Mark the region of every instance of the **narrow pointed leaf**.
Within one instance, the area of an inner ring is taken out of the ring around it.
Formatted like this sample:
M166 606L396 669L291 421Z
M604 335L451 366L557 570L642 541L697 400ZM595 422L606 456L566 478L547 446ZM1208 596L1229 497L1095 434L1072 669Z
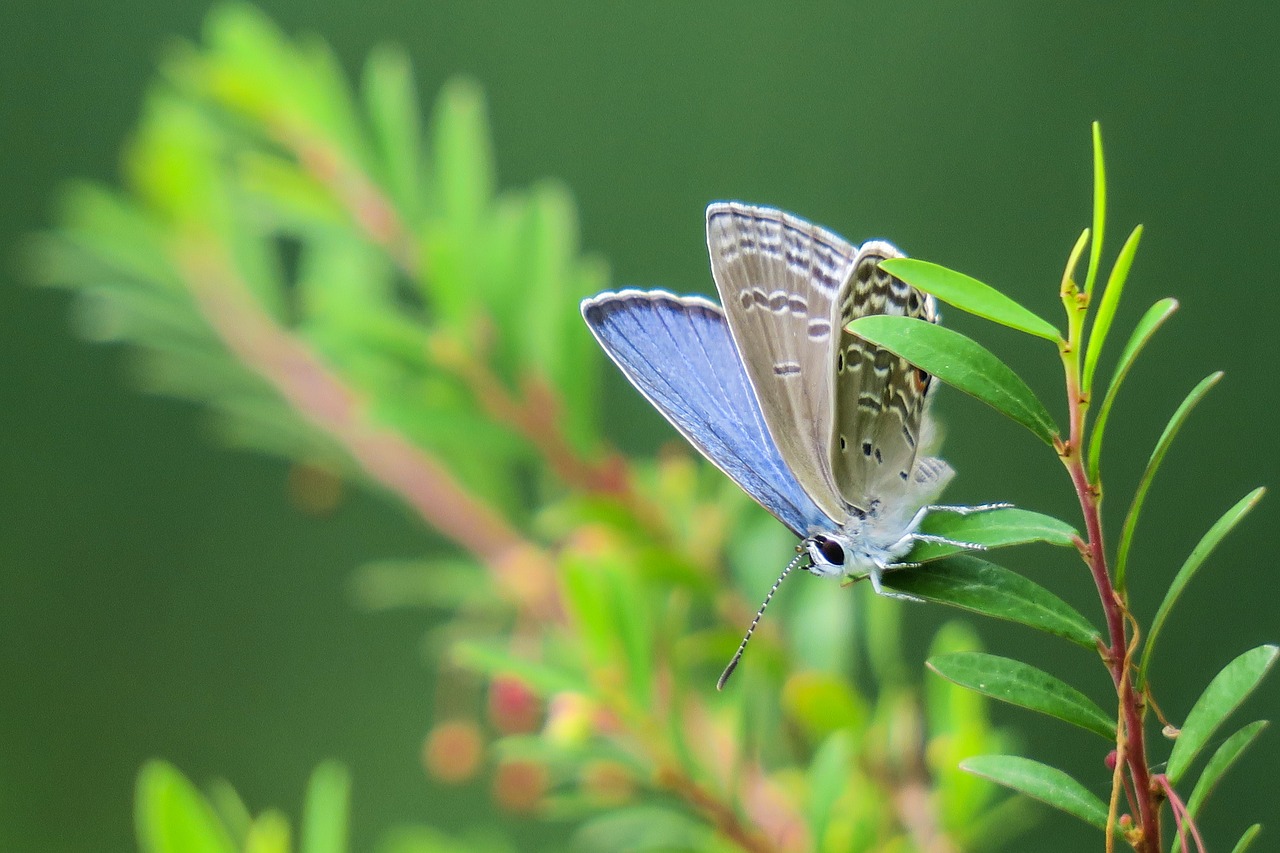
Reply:
M1094 315L1094 320L1090 330L1085 357L1082 387L1087 391L1091 390L1097 364L1111 325L1144 229L1139 225L1132 232L1117 257Z
M1259 720L1244 726L1225 741L1208 761L1203 772L1197 782L1187 803L1187 810L1193 818L1198 815L1205 801L1224 775L1253 743L1269 724L1267 720Z
M1078 289L1073 277L1078 266L1080 258L1089 242L1092 231L1088 228L1084 228L1069 254L1067 263L1064 269L1061 286L1061 293L1064 299L1064 306L1069 312L1076 309L1072 295L1077 293Z
M143 853L234 853L236 847L226 829L218 819L213 809L190 781L174 767L164 762L152 760L143 767L138 778L135 797L135 820L139 846Z
M1262 830L1262 824L1254 824L1244 833L1233 849L1231 853L1245 853Z
M1180 306L1174 298L1164 298L1151 306L1137 324L1120 357L1102 403L1098 410L1091 436L1088 456L1091 482L1098 482L1102 441L1109 414L1122 384L1137 357L1158 329Z
M301 831L301 853L344 853L347 849L349 814L350 782L346 769L338 763L330 761L318 766L311 776L305 797Z
M960 764L962 769L1012 789L1059 809L1105 832L1107 825L1107 806L1102 800L1065 772L1033 760L1011 755L985 755L968 758Z
M850 779L849 769L856 764L856 751L851 742L851 734L847 731L836 731L816 750L808 770L807 778L809 793L805 803L809 825L814 839L819 842L823 840L837 803L848 787Z
M459 666L490 675L510 675L522 681L540 696L549 696L559 692L570 692L588 689L586 683L578 673L560 669L547 663L531 660L512 651L510 643L504 643L493 640L473 639L457 641L452 647L452 659Z
M242 853L291 853L291 833L288 819L280 812L272 810L260 815L253 820L247 832L242 848Z
M1091 650L1096 648L1097 630L1087 619L1055 595L1032 581L1007 569L963 553L918 567L896 569L884 575L883 584L885 588L920 599L949 605L996 618L1015 622L1062 637Z
M1092 131L1094 178L1094 197L1092 223L1093 240L1090 252L1090 259L1087 271L1084 291L1087 295L1092 292L1096 280L1103 243L1107 204L1106 199L1106 181L1105 164L1099 123L1095 121L1092 125ZM1090 387L1085 383L1084 388Z
M993 698L1056 718L1096 733L1108 741L1115 740L1115 722L1095 703L1078 690L1046 672L1020 661L980 652L963 652L932 657L927 665L944 678Z
M438 95L433 124L433 149L436 167L434 179L441 214L447 220L469 228L474 226L493 197L495 183L493 158L484 95L479 85L469 78L454 78L448 82Z
M1260 487L1245 496L1218 519L1191 552L1170 585L1157 611L1146 639L1137 678L1138 685L1145 684L1149 665L1157 639L1172 608L1195 573L1220 542L1261 499L1265 493L1265 488Z
M1140 480L1132 503L1126 516L1117 552L1116 567L1116 589L1122 592L1126 587L1127 562L1136 525L1147 494L1155 476L1173 440L1193 409L1222 377L1223 373L1219 371L1210 375L1195 386L1175 411L1158 440Z
M990 286L971 277L930 262L914 259L900 258L886 260L881 263L882 267L896 277L948 304L967 312L1032 335L1056 342L1062 337L1057 329L1050 323Z
M1263 645L1240 655L1215 676L1188 714L1169 757L1167 775L1172 784L1177 784L1191 763L1228 715L1255 689L1274 663L1280 648L1273 645Z
M939 511L928 514L921 526L921 533L945 537L954 541L981 545L988 549L1035 542L1044 542L1065 547L1072 547L1078 534L1071 525L1047 515L1014 507L1009 507L965 514ZM919 542L910 553L908 560L912 562L925 562L966 550L960 546L934 542Z
M981 400L1026 427L1051 447L1058 430L1047 410L1021 378L993 354L974 341L950 329L918 319L880 315L858 318L847 327L851 333L891 351L935 376L942 381Z
M379 158L379 174L399 212L410 228L415 227L420 211L422 153L419 109L412 68L406 53L400 48L383 45L374 49L366 63L363 82L363 96L369 116L372 136Z

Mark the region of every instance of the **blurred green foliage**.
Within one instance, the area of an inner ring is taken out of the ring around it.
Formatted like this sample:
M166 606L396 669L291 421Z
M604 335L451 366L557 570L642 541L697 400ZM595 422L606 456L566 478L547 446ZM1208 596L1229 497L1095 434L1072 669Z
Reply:
M451 613L449 624L429 638L444 695L424 760L438 780L460 782L491 772L495 802L508 813L564 823L584 849L931 850L934 843L989 850L1030 824L1025 805L958 767L969 756L1018 746L989 722L984 698L952 683L918 677L902 656L899 604L840 595L829 585L811 584L774 609L732 691L719 697L710 686L776 567L761 554L788 554L788 537L718 476L679 454L630 461L609 447L600 427L598 382L603 361L577 315L576 302L609 282L603 262L580 254L575 205L564 187L549 181L520 192L498 190L483 101L476 83L456 79L438 94L432 120L422 127L408 60L394 48L375 50L353 90L322 40L287 38L252 7L227 4L210 15L203 44L172 47L126 156L126 189L80 186L67 195L61 227L33 246L42 279L78 293L81 331L94 340L127 343L141 353L143 386L207 405L228 442L282 457L317 476L352 478L387 491L459 547L453 556L366 565L354 581L358 597L370 607L424 605ZM252 817L225 782L200 795L175 769L153 762L141 772L137 803L138 834L144 850L291 850L289 822L276 811ZM342 770L326 764L312 778L299 839L305 853L345 849L347 784ZM427 828L390 832L381 850L508 850L496 837L454 841ZM971 631L952 622L932 640L936 660L991 663ZM1057 631L1090 640L1087 620L1027 580L1014 612L1034 598L1078 628ZM1260 730L1245 727L1211 761L1214 780ZM990 594L964 601L945 588L933 598L991 614ZM1237 690L1210 702L1216 722L1248 692ZM925 599L926 572L901 572L898 582ZM1051 440L1053 426L1042 406L1026 416ZM1045 529L1031 538L1071 544L1062 528ZM1085 289L1097 279L1100 217ZM1090 345L1085 370L1091 377L1098 355ZM989 590L1012 590L1002 575Z
M1025 824L991 787L957 771L958 757L1009 743L988 724L983 704L947 685L931 685L926 704L898 652L896 604L873 600L857 620L829 585L785 603L757 642L733 692L720 697L712 685L773 565L759 555L788 553L787 536L733 489L683 455L631 462L610 449L599 433L596 385L603 362L576 312L576 301L606 285L604 265L579 254L574 207L565 189L547 182L525 192L498 192L482 101L475 84L457 80L440 92L432 121L422 130L407 62L391 48L373 53L353 94L322 41L288 39L252 7L227 4L210 15L204 45L171 48L126 157L127 189L78 186L67 197L62 225L33 248L42 279L79 292L83 330L95 340L126 342L146 354L144 382L149 389L197 400L216 412L227 440L387 489L458 545L468 559L386 562L362 570L355 587L366 604L444 606L456 615L440 636L442 693L463 696L445 703L425 760L437 778L464 780L481 771L476 746L492 740L496 802L507 810L573 822L582 844L596 848L926 850L935 834L965 845L1011 834ZM138 808L143 845L163 851L177 832L203 833L211 848L284 843L288 825L272 811L250 823L204 802L176 772L156 763L143 770ZM973 635L952 626L936 639L946 652L976 649ZM475 691L457 667L485 674L487 691Z

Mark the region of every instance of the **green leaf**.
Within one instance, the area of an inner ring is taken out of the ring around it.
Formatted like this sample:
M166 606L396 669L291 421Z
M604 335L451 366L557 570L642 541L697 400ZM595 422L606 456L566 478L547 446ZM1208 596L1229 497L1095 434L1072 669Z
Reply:
M918 319L883 315L858 318L847 327L850 332L868 341L891 351L950 385L981 400L1026 427L1052 447L1058 430L1046 409L1022 379L992 353L974 341L950 329Z
M1244 497L1219 518L1193 549L1171 583L1157 611L1147 636L1138 672L1137 681L1138 686L1146 684L1148 669L1157 639L1172 608L1195 573L1220 542L1261 499L1265 493L1265 488L1259 487Z
M224 779L214 779L205 787L205 797L214 810L220 821L227 830L237 848L244 846L246 836L253 821L253 817L233 786Z
M403 825L394 827L383 834L376 849L377 853L514 853L512 846L490 830L477 828L461 839L451 837L432 827L416 825Z
M1007 569L963 553L924 566L899 568L885 574L883 584L887 589L921 599L945 604L996 618L1015 622L1062 637L1091 650L1095 649L1098 632L1087 619L1055 595L1032 581Z
M926 664L944 678L990 697L1051 716L1093 732L1110 741L1115 741L1115 722L1095 703L1082 693L1054 676L1024 662L980 652L963 652L932 657Z
M438 96L433 125L434 185L439 195L440 212L445 219L468 228L477 224L494 196L495 174L488 122L482 90L476 82L465 78L455 78L447 83Z
M565 375L581 370L581 365L568 363L565 342L570 325L581 326L578 317L564 310L565 305L575 303L581 295L568 290L573 285L571 272L578 253L578 228L576 207L568 190L558 182L545 181L538 184L530 194L528 239L521 277L512 283L521 288L515 302L522 303L518 315L521 350L518 354L523 372L543 377L559 387ZM512 299L514 294L495 294L497 299Z
M1262 828L1262 824L1254 824L1244 833L1233 849L1232 853L1245 853L1252 843L1260 833Z
M1084 293L1088 294L1092 292L1100 264L1100 259L1103 243L1107 204L1106 199L1106 181L1105 164L1099 123L1095 121L1092 125L1094 180L1094 197L1092 223L1092 231L1093 239L1090 252L1090 259L1085 282ZM1086 381L1084 388L1090 387Z
M1098 361L1112 322L1143 232L1140 224L1133 231L1122 248L1109 277L1096 311L1089 335L1085 357L1082 387L1086 392L1090 392ZM1099 244L1094 242L1095 250Z
M913 286L959 309L1034 336L1057 342L1062 337L1053 325L990 286L966 275L936 264L915 259L898 258L882 261L881 266L893 275Z
M135 800L135 822L139 845L143 853L236 853L236 847L226 829L218 819L213 809L190 781L169 763L153 760L144 765L138 776Z
M720 850L703 825L677 810L661 806L645 804L611 809L587 820L574 833L574 850L615 850L648 851Z
M1125 520L1117 552L1115 587L1122 592L1126 587L1128 556L1139 516L1152 482L1173 440L1194 408L1224 375L1219 371L1208 376L1192 389L1171 417L1157 442L1141 478Z
M420 204L422 155L419 116L420 112L411 64L403 48L384 45L374 48L366 62L363 81L363 97L369 117L382 180L406 225L412 228L421 212Z
M490 675L507 674L516 677L541 696L549 696L561 691L580 692L588 689L585 680L575 673L543 663L522 658L513 652L509 642L476 639L456 642L452 647L452 657L458 665Z
M1072 547L1078 534L1069 524L1047 515L1013 507L1008 507L964 514L940 511L928 514L921 525L920 532L943 537L956 541L981 545L991 549L1034 542L1044 542L1064 547ZM933 542L918 542L906 559L912 562L925 562L965 550L959 546Z
M259 815L252 823L248 829L243 847L244 853L291 853L291 830L288 820L282 813L272 810Z
M305 798L301 831L301 853L346 853L348 837L350 782L346 769L336 762L328 761L318 766L311 776Z
M857 731L864 727L869 715L866 700L851 687L848 680L839 676L817 671L805 671L792 674L784 684L780 700L782 707L800 731L815 743L820 742L839 731Z
M940 678L928 678L923 685L927 725L927 756L933 782L933 795L937 803L935 810L941 826L951 832L960 849L983 846L966 840L983 838L984 843L993 841L984 831L990 818L994 817L991 807L998 793L996 785L959 769L960 761L973 755L1003 751L1008 742L1002 732L993 730L990 721L990 703L982 696L962 686ZM982 647L977 634L967 622L952 619L941 627L929 647L928 657L939 657L956 653L977 651ZM1005 827L1010 828L1015 824L1011 820Z
M1106 424L1119 389L1136 359L1154 334L1180 305L1175 299L1165 298L1152 305L1138 322L1120 357L1102 403L1097 412L1095 424L1092 430L1088 454L1090 482L1098 482L1102 442Z
M849 731L836 731L829 736L815 752L807 773L808 793L804 801L815 849L827 849L824 840L837 803L848 787L857 752Z
M1000 784L1066 812L1105 832L1107 827L1108 810L1105 803L1081 784L1063 771L1029 759L1011 755L985 755L973 757L961 762L962 769Z
M1191 763L1227 716L1255 689L1274 663L1280 648L1273 645L1264 645L1243 653L1220 671L1209 684L1189 713L1174 744L1167 766L1167 775L1171 783L1177 784Z
M1197 782L1187 803L1187 809L1192 817L1197 816L1206 800L1220 780L1270 723L1265 720L1259 720L1244 726L1225 741L1208 761L1204 770Z

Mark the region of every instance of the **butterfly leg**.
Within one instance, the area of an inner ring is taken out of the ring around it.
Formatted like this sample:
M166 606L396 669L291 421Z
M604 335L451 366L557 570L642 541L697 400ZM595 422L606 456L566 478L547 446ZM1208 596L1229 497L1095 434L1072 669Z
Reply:
M922 513L933 512L948 512L960 515L965 515L997 509L1012 508L1013 504L1004 502L968 506L960 505L929 505L922 508L921 512L916 514L919 518L923 517Z
M930 534L912 533L907 536L912 542L927 542L954 546L969 550L986 550L986 546L982 544L956 540L943 536Z
M877 564L868 572L868 577L872 585L874 593L878 595L883 595L882 580L884 567Z
M874 592L878 595L903 601L920 602L924 600L910 594L885 590L882 584L882 580L884 572L899 569L920 567L920 563L894 563L886 565L877 563L868 573Z

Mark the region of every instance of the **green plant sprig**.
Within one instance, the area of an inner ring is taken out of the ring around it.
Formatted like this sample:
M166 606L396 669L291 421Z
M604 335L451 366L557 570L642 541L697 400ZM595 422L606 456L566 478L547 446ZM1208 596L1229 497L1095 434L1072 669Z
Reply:
M1127 588L1128 560L1141 507L1170 444L1191 411L1222 376L1214 372L1193 389L1169 421L1142 476L1126 517L1113 565L1109 561L1101 514L1103 492L1101 458L1104 429L1121 385L1137 356L1178 305L1172 298L1159 301L1140 320L1119 359L1092 427L1088 419L1098 364L1143 231L1136 227L1118 254L1099 299L1095 299L1105 228L1106 184L1100 129L1093 125L1094 189L1093 228L1085 229L1071 250L1059 291L1066 316L1066 334L987 285L934 264L908 259L885 261L886 268L909 283L958 308L1056 344L1063 368L1068 427L1064 435L1024 381L982 346L955 332L923 329L924 324L903 318L875 317L853 321L851 331L898 354L950 384L992 405L1051 446L1068 472L1086 531L1075 543L1092 577L1107 627L1097 644L1116 691L1115 723L1106 725L1083 694L1027 664L990 657L932 660L931 666L945 677L996 698L1054 716L1115 740L1114 767L1109 805L1060 771L1017 757L990 756L965 762L971 771L1045 801L1104 830L1108 851L1119 836L1140 853L1161 851L1161 806L1170 803L1181 848L1192 842L1201 853L1206 848L1194 819L1204 795L1184 801L1173 787L1210 734L1268 672L1280 649L1267 645L1246 653L1217 675L1191 713L1170 755L1170 769L1162 775L1152 772L1145 735L1146 709L1153 703L1147 670L1168 611L1213 549L1264 494L1260 487L1241 500L1214 525L1173 579L1144 642L1131 611ZM1234 752L1205 771L1196 790L1206 792L1262 727L1256 723ZM988 603L963 600L942 585L934 599L1003 618L1011 617ZM1076 283L1076 271L1087 247L1089 260L1083 288ZM993 586L1008 586L1016 576L989 571ZM1236 849L1243 849L1257 832L1251 827ZM1117 816L1120 799L1127 803L1128 815Z

